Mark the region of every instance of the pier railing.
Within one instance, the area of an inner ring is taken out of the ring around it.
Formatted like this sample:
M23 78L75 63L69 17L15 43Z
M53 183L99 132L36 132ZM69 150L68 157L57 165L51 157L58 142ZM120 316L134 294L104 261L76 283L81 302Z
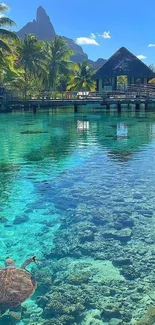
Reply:
M133 101L137 99L141 100L146 99L144 100L148 100L152 99L155 100L155 85L147 84L149 85L132 85L128 87L124 90L106 91L105 90L101 91L60 91L41 92L38 96L34 96L28 97L24 99L19 95L21 94L16 94L16 96L11 92L7 94L4 96L0 95L0 100L3 101L11 102L16 101L16 102L20 101L29 101L33 102L34 101L38 101L43 103L49 101L62 101L66 102L79 101L83 102L85 101L89 102L90 101L98 102L109 101L133 100Z
M125 90L105 91L93 91L95 92L89 91L70 91L58 92L54 91L49 93L44 93L39 96L41 97L34 97L28 98L34 100L38 99L43 101L48 100L53 100L70 101L74 100L89 101L97 101L116 100L131 99L135 100L136 98L143 99L148 99L152 98L155 99L155 87L148 87L150 86L142 87L138 87L135 85L129 87Z

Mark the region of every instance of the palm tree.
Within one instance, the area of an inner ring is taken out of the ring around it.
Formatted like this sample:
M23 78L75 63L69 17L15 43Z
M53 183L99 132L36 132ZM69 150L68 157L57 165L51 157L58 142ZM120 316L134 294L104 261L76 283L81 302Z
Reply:
M45 66L44 59L45 59L44 54L44 46L43 42L38 41L36 36L32 34L27 34L25 37L24 41L21 41L21 43L18 49L19 55L19 60L18 64L25 70L26 77L29 77L38 75Z
M34 78L42 78L42 75L44 75L46 71L45 56L44 45L45 47L44 42L38 41L36 36L32 34L27 34L25 37L24 41L21 41L20 46L19 44L18 51L19 57L17 65L19 68L23 69L23 83L21 84L25 84L25 97L24 95L25 99L27 95L27 90L28 90Z
M10 53L12 52L12 48L11 47L12 41L17 41L19 40L16 34L4 28L6 26L10 27L15 26L16 26L15 22L9 18L4 16L3 15L4 12L9 10L9 8L6 4L0 3L0 13L1 17L0 18L0 58L3 58L5 54L6 53Z
M2 3L0 3L0 83L4 83L5 76L7 72L8 71L13 69L13 55L15 55L15 46L17 45L17 41L19 41L19 39L16 34L4 28L6 26L11 27L16 25L13 20L9 18L4 16L4 12L10 9L9 8L8 6Z
M55 90L61 79L61 77L65 76L67 77L71 73L72 69L76 67L76 64L70 61L69 59L73 52L68 46L66 42L59 36L56 36L54 40L46 44L47 64L47 70L48 72L44 81L49 91L50 89Z
M94 81L92 80L92 76L94 72L93 68L92 67L87 61L88 60L84 60L83 62L78 64L79 69L78 70L76 75L72 76L68 86L67 85L67 90L72 90L81 91L79 90L95 91L96 87L96 85Z

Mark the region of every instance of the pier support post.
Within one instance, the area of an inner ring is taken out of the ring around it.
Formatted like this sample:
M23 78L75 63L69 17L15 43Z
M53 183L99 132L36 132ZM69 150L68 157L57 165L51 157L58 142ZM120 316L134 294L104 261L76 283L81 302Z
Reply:
M140 110L140 103L136 103L135 106L136 111L139 110Z
M118 112L121 112L121 104L122 103L118 102L117 107Z
M110 104L108 102L106 105L106 110L110 110Z
M37 112L37 106L35 105L33 105L32 110L33 110L33 114L36 114Z
M145 104L145 110L147 110L149 106L149 103L147 101Z
M74 104L74 112L77 113L78 111L78 105L76 104Z

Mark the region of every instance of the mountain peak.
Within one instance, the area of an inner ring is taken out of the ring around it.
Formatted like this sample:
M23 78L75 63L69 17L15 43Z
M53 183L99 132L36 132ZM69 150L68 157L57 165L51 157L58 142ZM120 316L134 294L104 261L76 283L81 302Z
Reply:
M51 21L50 18L46 12L46 10L41 6L39 6L36 13L36 18L32 22L28 22L25 26L16 33L21 39L24 39L25 35L30 33L31 34L35 34L39 40L47 41L51 41L56 35L56 33ZM79 45L76 44L74 40L71 39L66 37L62 37L67 43L70 48L74 51L74 53L71 57L71 59L75 62L82 62L85 58L87 61L88 57L88 56ZM94 62L90 60L90 63L95 66ZM97 66L101 66L101 62L98 63L100 64L96 64Z
M40 5L37 9L37 11L45 11L45 9Z
M25 36L25 34L30 34L28 33L35 34L38 38L39 40L50 41L56 36L56 34L53 26L48 15L47 14L45 10L42 6L39 6L37 10L36 17L32 22L29 22L18 32L17 33L18 36L23 39Z
M50 23L50 19L45 10L42 6L39 6L37 10L36 19L37 23L41 23L45 21L49 21Z

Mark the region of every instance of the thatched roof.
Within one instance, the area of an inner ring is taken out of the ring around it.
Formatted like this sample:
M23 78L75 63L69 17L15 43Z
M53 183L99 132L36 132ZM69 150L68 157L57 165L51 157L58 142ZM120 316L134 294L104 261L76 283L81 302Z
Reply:
M99 68L93 78L94 79L111 78L109 77L124 75L132 77L141 78L151 78L155 77L155 73L146 65L139 59L129 51L126 48L122 47L114 54L103 64L101 68Z

